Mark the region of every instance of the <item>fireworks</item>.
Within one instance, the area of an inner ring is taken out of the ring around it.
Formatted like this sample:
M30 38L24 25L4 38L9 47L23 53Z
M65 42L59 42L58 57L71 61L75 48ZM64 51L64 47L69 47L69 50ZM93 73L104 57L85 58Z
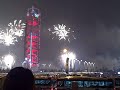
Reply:
M64 65L66 64L66 59L69 58L69 65L70 67L70 62L73 69L74 67L74 62L75 64L76 55L72 52L68 52L70 53L66 53L61 55L61 59Z
M23 36L25 25L26 24L22 23L22 19L21 21L20 19L17 25L17 19L16 21L15 19L13 24L11 23L8 24L8 27L10 27L4 30L1 30L0 33L0 43L2 43L6 45L6 46L10 46L11 44L15 44L16 41L17 43L17 37Z
M10 31L11 30L6 29L6 31L3 31L3 29L0 33L0 42L6 45L6 46L10 46L10 45L15 43L16 41L17 43L17 38L13 35L12 34Z
M0 57L0 69L2 70L11 69L12 67L15 63L15 59L13 55L9 54L6 55L2 57Z
M70 30L71 29L66 30L66 26L62 24L63 25L58 24L58 27L54 25L54 29L55 31L51 33L56 34L57 37L58 35L60 41L62 39L66 40L67 36L68 38L68 33L71 33L69 32Z
M11 55L9 54L5 56L3 60L3 61L8 68L11 69L15 62L14 57Z
M7 25L10 27L10 31L12 34L20 37L21 35L22 37L24 32L25 26L25 24L21 22L23 21L21 20L19 20L17 24L17 20L14 20L14 23L11 23L11 22Z
M62 24L63 25L57 24L59 25L54 25L53 24L54 28L53 30L49 29L47 29L51 32L53 33L51 34L55 34L58 38L60 40L68 40L70 43L70 34L75 31L71 31L70 28L66 28L66 25ZM75 39L74 35L71 36ZM53 36L52 40L54 38Z

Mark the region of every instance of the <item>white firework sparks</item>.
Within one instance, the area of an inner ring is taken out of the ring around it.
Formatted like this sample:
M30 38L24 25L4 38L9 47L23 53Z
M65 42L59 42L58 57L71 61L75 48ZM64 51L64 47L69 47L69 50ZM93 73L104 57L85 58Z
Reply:
M62 24L61 25L59 24L57 25L52 25L54 26L53 30L49 29L48 30L50 33L51 31L53 35L54 33L58 38L60 40L66 40L70 42L70 37L71 33L75 32L73 31L71 31L70 28L66 28L66 25ZM75 35L72 35L73 39L77 39L73 36ZM56 37L51 38L54 39Z
M59 39L59 40L64 39L65 41L68 36L68 33L70 33L70 27L67 31L66 29L66 26L62 24L63 25L58 24L58 27L54 25L54 29L55 31L51 33L56 34L57 37L58 35Z
M16 41L17 43L17 37L16 37L13 35L12 34L10 31L11 30L6 29L5 33L3 30L0 32L0 43L2 43L6 45L6 46L10 46L11 44L15 44Z
M15 62L14 56L9 54L7 55L5 55L3 59L3 61L8 68L11 69Z
M7 46L9 46L13 44L14 46L15 42L17 42L17 37L23 36L24 30L25 28L25 24L21 22L23 21L21 20L19 20L17 24L17 19L16 21L15 19L13 24L11 23L8 24L8 26L9 28L5 30L1 30L0 33L0 43L2 43L6 45Z
M20 37L21 35L22 37L24 32L25 26L25 24L21 22L23 21L21 20L19 20L17 24L17 20L14 20L14 23L11 23L11 21L8 25L10 28L10 30L12 34Z
M15 63L15 57L13 55L9 54L6 55L1 57L0 58L0 69L2 70L11 69L12 67Z

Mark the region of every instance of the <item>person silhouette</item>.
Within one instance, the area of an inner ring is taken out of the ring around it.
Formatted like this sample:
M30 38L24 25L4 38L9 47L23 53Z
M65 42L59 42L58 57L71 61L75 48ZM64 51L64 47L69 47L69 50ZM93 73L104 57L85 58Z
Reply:
M34 88L34 75L33 74L29 69L21 67L17 67L12 69L11 69L9 73L7 75L4 82L3 86L3 90L33 90Z

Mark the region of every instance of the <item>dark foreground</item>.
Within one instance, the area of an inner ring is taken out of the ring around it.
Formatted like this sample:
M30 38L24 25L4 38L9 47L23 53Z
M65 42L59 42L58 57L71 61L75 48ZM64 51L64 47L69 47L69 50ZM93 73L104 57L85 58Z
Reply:
M36 89L34 90L120 90L120 78L118 77L115 78L115 77L108 78L104 77L105 78L101 77L94 77L90 76L78 75L74 75L58 74L51 74L53 75L47 74L34 74L35 78L35 85ZM3 85L6 74L1 74L0 79L0 90L2 90L2 85Z

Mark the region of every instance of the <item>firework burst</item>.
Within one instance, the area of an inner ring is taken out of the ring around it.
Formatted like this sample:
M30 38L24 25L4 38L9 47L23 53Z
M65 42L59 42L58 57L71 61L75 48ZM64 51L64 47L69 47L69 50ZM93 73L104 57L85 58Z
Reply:
M2 43L6 45L6 46L10 46L10 45L15 43L16 41L17 43L17 37L16 37L13 35L12 34L10 31L11 30L6 29L6 31L3 31L3 29L0 33L0 43Z
M13 55L9 54L5 55L1 57L0 58L0 69L2 70L11 69L12 67L15 63L15 57Z
M19 20L17 24L17 20L14 20L14 23L11 23L11 21L8 25L10 28L10 30L12 34L20 37L21 35L22 37L24 32L25 26L25 24L21 22L23 21L21 20Z
M66 40L70 42L70 35L73 34L71 33L75 31L71 31L70 28L66 28L66 25L62 24L63 25L57 24L59 25L52 25L55 27L52 29L47 29L51 32L53 33L51 34L55 34L58 38L60 40ZM74 35L71 36L75 39ZM54 39L56 37L51 38Z
M7 46L14 45L15 43L16 41L17 43L17 37L23 36L24 31L25 27L25 24L21 22L23 21L21 20L19 20L18 24L16 19L15 21L14 19L14 23L13 24L11 23L8 24L8 28L4 30L1 29L0 34L0 43L2 43L6 45Z

